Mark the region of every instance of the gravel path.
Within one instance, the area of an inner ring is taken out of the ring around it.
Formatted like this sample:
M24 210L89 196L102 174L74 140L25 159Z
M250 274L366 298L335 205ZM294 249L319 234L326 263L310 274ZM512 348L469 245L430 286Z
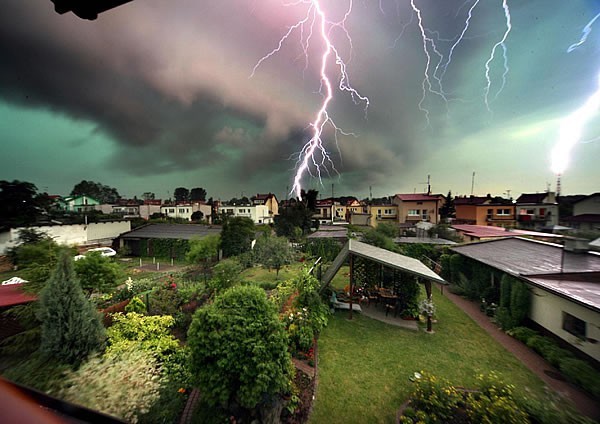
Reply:
M558 375L561 373L549 364L540 356L521 342L506 334L495 325L479 308L479 304L465 299L452 293L445 286L443 290L443 295L449 299L467 314L496 340L519 359L547 385L556 392L572 401L577 410L582 414L600 422L600 405L588 395L584 392L568 382L551 377L550 375ZM441 290L441 285L437 288Z

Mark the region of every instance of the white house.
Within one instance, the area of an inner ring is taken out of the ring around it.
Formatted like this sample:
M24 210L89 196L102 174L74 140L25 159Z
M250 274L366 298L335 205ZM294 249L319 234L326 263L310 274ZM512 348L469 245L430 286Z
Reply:
M267 205L245 205L241 206L233 205L220 205L218 210L220 214L224 214L236 217L246 217L251 219L256 224L273 224L273 215Z
M204 220L210 220L211 213L211 209L210 205L203 203L190 203L170 205L162 205L159 212L168 217L173 218L182 218L191 221L192 219L192 215L196 212L201 212Z
M600 253L587 251L587 243L580 239L566 240L565 247L556 244L515 237L485 241L451 248L455 252L515 277L522 281L529 287L531 304L528 317L531 321L595 360L600 362L600 272Z

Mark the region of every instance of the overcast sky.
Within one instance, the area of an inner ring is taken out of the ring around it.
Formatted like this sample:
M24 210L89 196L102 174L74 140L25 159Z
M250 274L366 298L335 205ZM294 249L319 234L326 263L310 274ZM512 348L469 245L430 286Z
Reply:
M305 62L299 30L289 35L280 52L262 63L252 78L248 78L259 59L273 49L289 27L306 15L308 3L286 6L284 0L137 0L100 15L96 21L81 20L72 14L56 15L51 0L3 0L0 29L0 179L29 181L52 194L66 194L83 178L112 186L126 197L152 190L160 199L172 196L175 187L204 187L210 196L223 199L269 191L283 199L292 187L296 155L311 135L308 127L320 105L319 82L320 59L324 46L314 30ZM568 53L569 46L580 41L584 26L600 12L599 0L509 0L512 29L505 40L508 70L502 91L503 59L501 45L490 63L489 112L485 105L487 59L507 28L501 0L483 0L474 9L463 41L455 47L441 83L446 99L428 90L420 107L426 60L418 19L409 0L355 0L345 26L352 43L339 25L331 28L330 37L345 61L352 86L371 101L367 113L346 93L336 91L329 112L339 127L356 136L339 136L337 146L329 131L323 139L336 170L320 184L315 178L305 177L302 184L330 196L333 182L336 195L367 197L371 186L373 196L424 191L428 173L435 193L469 194L475 171L475 194L541 192L557 181L550 168L550 150L558 138L560 120L581 106L598 87L600 66L600 18L583 44ZM463 30L473 0L415 0L428 38L435 41L442 62L427 43L433 91L441 91L432 73L447 62L451 48ZM562 178L563 194L600 192L600 118L597 110L572 152L569 166ZM343 19L349 0L321 0L322 7L331 22ZM335 86L340 82L333 60L327 68Z

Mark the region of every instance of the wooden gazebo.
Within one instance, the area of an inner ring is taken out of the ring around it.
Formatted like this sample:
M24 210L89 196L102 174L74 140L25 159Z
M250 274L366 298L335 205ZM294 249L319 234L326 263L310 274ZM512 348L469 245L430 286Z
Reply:
M350 275L350 309L349 307L350 320L352 317L352 301L355 288L355 258L361 258L378 263L385 267L403 272L415 276L419 282L424 283L428 299L431 300L432 292L432 282L447 283L440 276L417 259L409 257L354 240L350 239L344 246L329 268L324 273L322 281L322 287L327 287L344 263L349 257ZM431 326L430 317L428 317L428 330L431 331Z

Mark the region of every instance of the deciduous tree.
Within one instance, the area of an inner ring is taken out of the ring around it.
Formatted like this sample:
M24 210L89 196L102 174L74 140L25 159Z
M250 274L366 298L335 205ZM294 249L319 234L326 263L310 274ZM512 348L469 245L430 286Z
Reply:
M85 195L93 198L103 204L109 204L116 203L121 197L116 189L103 184L91 181L82 180L81 182L75 185L71 192L72 197L73 196Z
M174 197L176 202L187 202L189 199L190 193L188 189L184 187L177 187L174 191Z
M221 238L221 246L224 256L235 256L250 250L252 240L254 239L255 233L255 227L253 221L246 217L232 217L225 220L222 227Z
M275 237L263 235L257 239L254 249L255 257L256 261L269 269L274 268L278 276L281 267L291 263L293 259L293 253L289 245L288 239L284 237Z
M188 343L190 347L192 360L190 366L205 399L210 405L227 407L236 404L248 409L254 409L261 403L271 403L278 395L289 392L290 388L292 369L287 337L274 305L269 302L264 291L260 288L249 286L239 286L231 289L216 298L214 303L196 311L188 333Z
M201 187L194 187L196 188L192 188L189 195L189 199L192 201L205 201L207 193L205 189Z

